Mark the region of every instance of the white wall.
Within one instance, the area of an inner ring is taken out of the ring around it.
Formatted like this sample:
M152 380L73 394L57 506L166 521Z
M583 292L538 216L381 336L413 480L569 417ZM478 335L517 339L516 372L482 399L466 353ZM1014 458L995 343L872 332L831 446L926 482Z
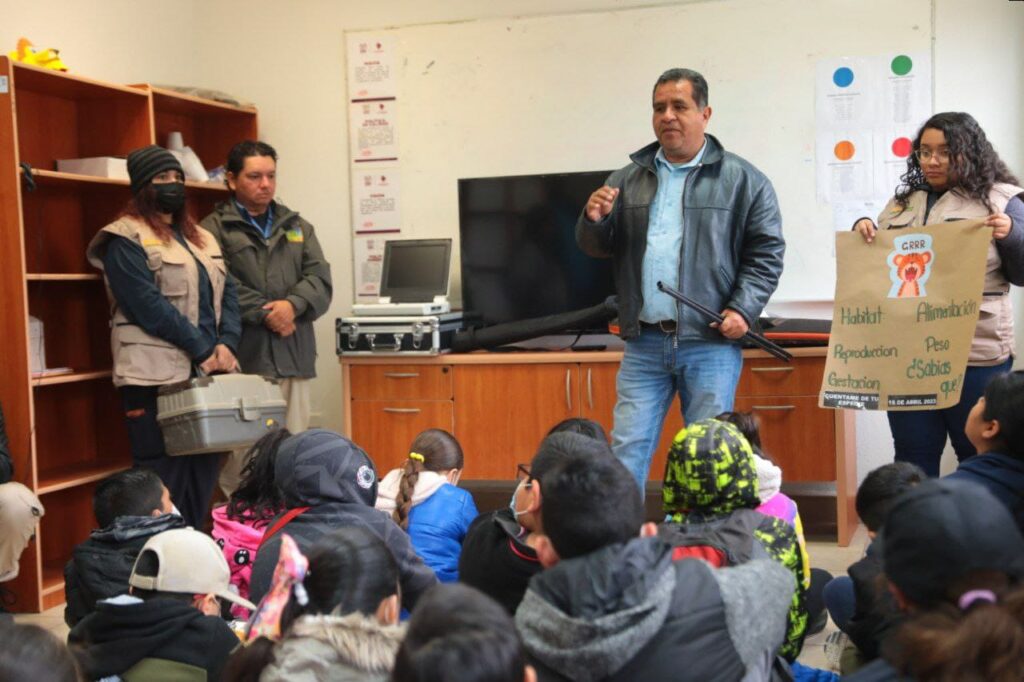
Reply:
M318 379L313 393L314 409L322 411L321 425L341 428L341 373L335 353L334 320L350 312L353 299L347 124L344 39L345 31L441 22L446 23L501 16L585 12L669 3L634 0L518 0L511 2L387 0L370 3L321 0L286 2L279 0L218 0L199 4L199 26L218 27L218 31L198 32L197 57L200 65L196 77L205 85L232 92L255 102L260 112L261 137L275 146L280 154L278 187L281 200L313 222L332 268L335 290L332 308L316 323L319 355L317 366ZM493 113L500 113L500 102L492 102Z
M58 47L73 71L105 80L186 83L219 88L255 102L261 114L261 135L281 152L279 189L282 200L297 208L316 225L335 276L335 303L317 325L320 354L314 399L326 426L340 427L340 373L334 350L334 318L348 312L352 297L344 32L436 22L454 22L493 17L608 11L655 5L690 4L641 0L510 0L500 3L475 0L379 0L373 3L336 0L158 0L58 0L32 4L3 0L0 46L6 53L23 34L41 45ZM1003 157L1018 174L1024 174L1024 87L1017 72L1024 61L1024 4L998 0L933 0L933 16L921 16L922 27L933 23L936 110L968 110L977 117ZM861 475L892 458L891 440L883 413L858 415L858 462ZM1018 325L1024 342L1024 300L1016 290ZM856 8L855 0L817 0ZM815 29L810 21L792 28L797 32ZM622 58L643 46L626 46ZM868 23L850 30L872 30ZM498 101L491 113L501 115Z
M194 1L168 2L153 0L49 0L44 3L20 2L13 0L0 0L0 50L5 55L14 50L20 37L25 36L38 47L59 49L62 58L71 71L96 79L121 83L151 82L175 84L187 82L196 77L198 66L195 47L198 24L196 8L203 3Z

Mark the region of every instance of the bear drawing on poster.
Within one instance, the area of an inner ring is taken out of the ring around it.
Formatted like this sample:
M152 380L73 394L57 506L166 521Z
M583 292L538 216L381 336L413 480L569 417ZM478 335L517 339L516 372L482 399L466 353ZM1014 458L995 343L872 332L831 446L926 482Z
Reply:
M931 248L931 236L922 234L900 236L894 240L894 248L889 257L891 287L888 296L892 298L911 298L927 296L925 285L930 276L934 258Z

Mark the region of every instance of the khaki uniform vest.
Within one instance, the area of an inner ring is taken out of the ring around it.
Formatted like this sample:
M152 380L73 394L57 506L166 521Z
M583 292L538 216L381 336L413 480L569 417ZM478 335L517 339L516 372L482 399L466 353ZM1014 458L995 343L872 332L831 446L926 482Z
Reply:
M994 240L989 243L983 292L989 295L982 297L979 319L976 327L968 360L968 365L989 366L1004 362L1014 350L1014 335L1012 305L1008 294L1010 286L1002 270L1002 262ZM937 200L928 216L928 225L963 219L982 219L994 212L1003 212L1010 199L1024 192L1022 188L1007 184L996 184L989 194L990 210L981 202L964 196L954 189L945 193ZM927 192L922 190L911 194L905 210L892 198L879 217L878 223L879 229L896 229L923 225L927 201Z
M219 326L222 299L226 278L226 267L217 241L211 233L196 226L205 243L202 249L189 242L191 253L174 238L163 241L146 222L127 217L103 227L92 240L87 249L88 261L100 270L104 267L102 258L109 240L120 237L135 241L145 250L149 269L153 272L156 285L172 306L197 327L199 317L199 263L206 270L212 286L215 317ZM108 281L105 277L112 319L111 345L114 364L113 379L115 385L160 385L186 380L191 374L192 360L186 352L174 345L150 334L131 322L119 308Z

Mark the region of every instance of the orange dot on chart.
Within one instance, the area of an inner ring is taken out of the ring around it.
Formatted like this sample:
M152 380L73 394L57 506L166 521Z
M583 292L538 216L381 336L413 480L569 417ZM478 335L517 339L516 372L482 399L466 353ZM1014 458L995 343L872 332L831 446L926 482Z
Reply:
M837 159L844 161L850 160L855 155L855 148L852 142L846 140L842 140L834 146L834 153Z

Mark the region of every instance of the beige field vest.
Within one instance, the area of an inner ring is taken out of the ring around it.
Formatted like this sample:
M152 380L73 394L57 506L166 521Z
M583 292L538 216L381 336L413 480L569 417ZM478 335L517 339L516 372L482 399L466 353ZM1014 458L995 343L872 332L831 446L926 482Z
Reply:
M989 244L983 292L990 294L982 298L979 316L967 364L978 366L991 366L1005 361L1014 350L1014 335L1012 305L1008 294L1010 286L1002 271L1002 262L993 239ZM1012 198L1024 192L1022 188L1007 184L996 184L989 194L992 211L979 201L964 196L954 189L943 194L933 206L928 216L929 225L955 220L985 218L993 212L1004 212L1007 204ZM895 229L923 225L928 192L916 191L909 198L907 208L903 209L892 198L879 217L878 224L880 229Z
M164 242L145 222L130 218L123 218L101 229L89 244L86 254L90 263L100 269L104 268L102 257L109 240L119 237L130 239L141 245L146 252L148 268L153 272L156 285L169 302L195 326L199 322L199 263L206 270L212 286L214 311L218 326L221 315L221 304L226 278L226 269L218 243L211 233L197 226L205 245L201 249L189 241L190 252L173 237ZM192 363L190 356L177 346L147 333L131 322L119 308L110 288L109 280L105 278L112 319L111 343L113 358L113 380L115 385L161 385L185 380L190 376Z

